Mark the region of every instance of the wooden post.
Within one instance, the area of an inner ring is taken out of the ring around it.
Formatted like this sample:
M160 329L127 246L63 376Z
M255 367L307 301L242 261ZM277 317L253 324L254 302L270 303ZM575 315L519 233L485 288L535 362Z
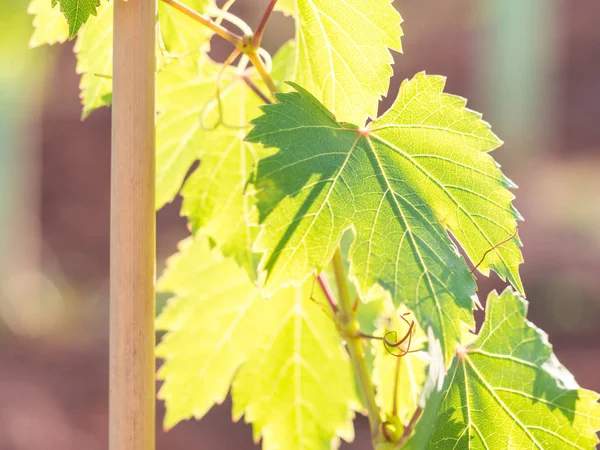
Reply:
M109 431L110 450L155 450L155 398L154 323L155 227L154 199L155 193L155 48L156 0L114 0L114 10L112 140L110 295L110 410Z

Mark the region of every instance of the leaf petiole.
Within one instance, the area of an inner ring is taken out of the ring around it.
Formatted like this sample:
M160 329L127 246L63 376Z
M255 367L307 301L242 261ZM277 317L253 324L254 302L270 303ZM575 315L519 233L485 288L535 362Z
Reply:
M357 377L360 390L366 406L372 439L375 447L381 440L381 424L380 412L375 399L375 391L366 361L357 323L352 301L350 297L341 251L338 247L332 260L336 282L338 289L339 296L338 305L339 310L336 316L339 328L342 332L343 337L346 341L346 346Z
M262 60L258 55L255 49L247 52L244 52L248 57L250 61L255 68L271 92L271 93L275 94L277 91L277 87L274 82L267 70Z
M257 49L260 45L265 28L276 4L278 0L270 0L270 1L262 17L258 27L253 37L252 42L252 46Z

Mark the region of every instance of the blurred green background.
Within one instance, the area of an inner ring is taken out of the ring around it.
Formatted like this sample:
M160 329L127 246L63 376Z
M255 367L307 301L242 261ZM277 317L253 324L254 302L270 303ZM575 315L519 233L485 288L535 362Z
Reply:
M27 49L32 27L26 0L9 0L0 5L0 450L94 450L107 448L108 378L108 305L110 112L105 108L81 123L73 43L51 48ZM482 112L506 144L494 154L508 176L520 186L515 204L526 219L518 230L525 245L522 272L530 306L530 319L547 331L558 355L582 386L600 391L600 85L600 2L595 0L395 0L405 20L404 55L397 55L390 96L381 104L384 109L394 97L401 80L423 70L448 76L448 91L469 98L469 107ZM212 449L253 448L248 426L231 424L228 404L213 410L202 422L180 424L167 434L158 431L158 449L208 448ZM187 233L175 203L158 212L158 267ZM266 30L267 47L272 51L291 35L292 23L278 14ZM255 27L267 0L238 0L233 10ZM366 422L358 420L356 442L343 448L370 448ZM497 278L479 277L479 292L484 299L490 289L504 286ZM226 43L214 42L213 55L222 59L228 50Z

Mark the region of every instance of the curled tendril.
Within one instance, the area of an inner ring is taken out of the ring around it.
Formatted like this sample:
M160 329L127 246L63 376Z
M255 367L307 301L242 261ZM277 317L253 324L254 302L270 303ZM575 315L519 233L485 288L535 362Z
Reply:
M488 254L496 249L501 246L517 237L518 233L517 229L512 235L500 242L488 249L483 255L480 260L473 268L470 272L472 276L474 273L479 267L483 262Z
M406 313L399 315L406 323L409 327L408 331L400 338L398 338L398 334L395 330L387 331L383 337L368 335L360 333L360 337L379 340L383 341L384 347L389 354L398 358L419 350L411 350L412 337L415 331L415 320L408 321L405 316L411 313ZM404 343L406 343L405 349L401 347ZM393 340L388 339L393 335ZM397 353L394 349L398 349Z

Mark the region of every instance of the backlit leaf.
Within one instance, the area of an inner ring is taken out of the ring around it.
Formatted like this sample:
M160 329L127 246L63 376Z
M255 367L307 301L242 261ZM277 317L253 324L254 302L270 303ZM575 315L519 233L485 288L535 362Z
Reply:
M313 94L342 121L364 125L367 116L376 117L379 99L388 92L393 60L389 49L401 51L402 19L389 0L296 0L294 5L289 0L283 5L284 11L289 13L294 6L296 19L296 72L293 80Z
M285 288L267 301L234 260L225 258L216 249L211 250L206 239L198 236L183 243L180 253L172 257L159 284L161 290L176 294L157 320L157 329L168 331L157 349L157 355L165 360L159 372L159 378L165 380L159 395L166 403L165 427L170 428L180 421L192 417L199 419L215 404L224 401L233 379L234 418L245 415L246 420L253 423L255 436L264 438L263 449L329 449L339 436L351 441L353 435L352 416L357 403L349 360L333 322L317 303L324 302L320 294L313 291L311 281L300 288Z
M413 449L552 449L594 449L598 441L596 431L600 429L600 407L596 393L579 388L572 376L557 360L544 333L526 320L527 302L507 288L501 296L494 292L488 297L485 322L477 338L472 344L460 349L445 378L444 387L431 396L408 448Z
M113 32L113 7L112 2L105 2L98 9L97 17L91 17L79 34L74 50L77 56L77 71L81 76L80 84L82 107L82 118L86 117L95 109L110 105L112 101L112 67L113 61L112 54Z
M251 192L245 192L247 183L259 157L270 155L258 144L247 142L244 138L250 126L250 121L260 114L259 106L264 103L242 80L237 69L229 68L221 76L220 93L217 97L217 83L222 66L203 56L193 65L185 61L176 61L159 74L159 106L160 112L157 128L157 208L174 199L186 174L194 161L201 159L201 163L189 177L181 191L183 198L182 213L187 216L194 230L202 229L204 233L216 242L227 255L234 255L238 261L254 277L256 262L251 250L257 231L256 225L257 219L254 197ZM289 73L282 68L293 66L292 52L284 50L290 47L286 45L274 58L274 80ZM265 85L251 67L246 73L263 92L268 92Z
M374 362L373 382L376 388L376 400L383 413L388 417L394 415L394 409L401 423L406 426L417 408L419 398L426 376L426 370L428 362L427 354L421 351L426 344L425 333L417 326L408 347L408 340L403 343L400 348L387 348L381 340L371 340L371 346L375 355ZM398 314L405 314L406 310L402 309L398 312L388 305L387 310L387 315L373 335L378 336L386 336L389 341L399 340L404 337L409 329L409 325L400 318ZM408 350L414 352L399 356ZM407 320L412 321L411 316L407 314ZM389 330L396 333L387 334Z
M30 47L35 47L46 44L52 45L56 43L63 43L68 39L69 35L68 24L58 5L53 6L49 0L32 0L28 9L28 13L34 15L33 24L34 30L29 43Z
M296 85L297 92L278 95L279 103L264 107L265 114L257 119L247 140L278 148L280 152L259 162L256 183L261 222L265 225L254 247L264 253L261 267L267 270L266 291L272 292L282 285L303 282L313 271L319 271L329 262L344 231L351 227L356 237L349 255L351 262L350 274L356 281L362 298L368 298L373 285L378 284L390 292L395 305L405 304L414 312L421 327L432 326L440 340L448 363L462 337L464 325L473 326L472 312L475 283L466 264L447 234L447 230L455 236L474 262L486 256L479 269L485 272L491 268L521 287L518 271L521 256L517 238L489 253L490 248L515 233L518 214L511 204L513 196L507 188L512 186L487 152L499 146L500 142L479 115L465 108L464 99L443 93L444 78L421 73L402 85L396 102L391 109L365 129L337 122L331 113L304 89Z
M207 43L213 32L195 20L191 18L169 5L159 1L158 8L159 26L161 38L165 48L169 53L182 55L200 50ZM189 0L180 2L199 13L203 13L208 6L212 4L211 0Z
M52 0L52 6L60 5L60 9L66 18L69 26L69 38L71 39L75 37L80 29L88 20L90 16L96 15L97 9L100 5L100 0Z

